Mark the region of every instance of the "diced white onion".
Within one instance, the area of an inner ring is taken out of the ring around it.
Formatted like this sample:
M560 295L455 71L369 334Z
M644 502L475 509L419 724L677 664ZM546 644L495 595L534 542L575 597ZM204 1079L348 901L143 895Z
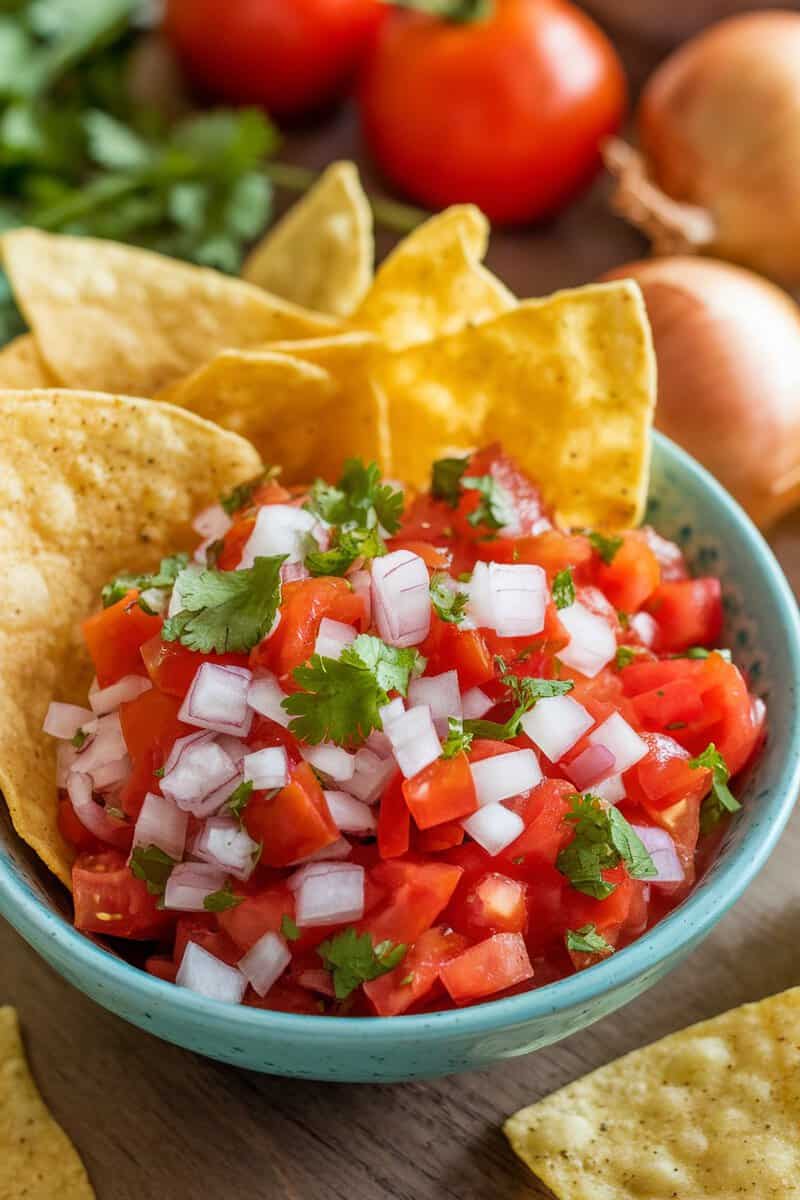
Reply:
M296 582L311 578L311 574L303 562L284 562L280 568L280 578L282 584ZM276 630L278 624L273 624L269 636ZM280 614L276 612L276 618L279 618Z
M368 805L356 799L345 792L336 790L326 790L324 793L330 814L338 828L343 832L364 835L375 833L377 822L374 813Z
M422 558L406 550L399 550L373 560L371 570L373 615L381 638L389 644L398 647L410 647L424 640L430 630L431 608L428 570Z
M630 617L630 627L638 637L642 644L648 648L653 646L657 632L657 624L655 620L649 613L639 612Z
M366 748L381 759L385 759L392 756L392 748L388 736L381 730L375 729L371 731L364 744Z
M232 519L225 511L220 504L214 504L199 512L192 523L192 529L202 537L211 541L223 538L232 525Z
M248 749L246 745L238 739L231 735L221 734L215 739L218 744L235 764L240 764Z
M227 795L220 799L218 791L239 778L240 770L223 749L207 736L180 738L181 746L176 757L177 742L167 761L161 783L161 792L176 803L178 807L198 817L208 816L217 810Z
M215 866L201 862L183 862L176 865L171 872L167 881L164 896L164 906L168 909L180 911L203 911L205 898L209 895L223 889L227 881L227 872Z
M547 579L543 568L532 564L510 564L477 562L470 584L469 614L478 627L492 628L500 636L516 637L536 634L544 629L547 600Z
M287 562L300 562L305 558L304 543L306 535L312 535L320 546L327 541L323 533L323 527L315 516L303 508L282 504L272 504L259 508L251 535L244 546L238 569L251 568L257 557L281 555L287 555Z
M295 919L298 926L323 925L359 920L364 914L364 887L365 875L364 868L356 864L329 864L327 870L306 875L295 892ZM311 868L302 868L307 872Z
M539 783L543 777L539 764L533 751L527 749L512 751L471 763L470 767L479 806L484 807L529 791Z
M88 775L72 771L67 780L67 791L74 813L83 826L100 839L113 845L122 846L127 845L130 829L128 824L110 816L103 806L94 801L93 796L92 780Z
M464 719L481 719L496 703L480 688L476 686L465 692L462 698L462 710Z
M386 704L379 708L379 715L383 731L388 733L388 727L394 722L403 716L406 710L404 701L402 697L398 696Z
M182 960L176 975L176 983L209 999L235 1004L239 1004L243 999L247 984L245 977L236 967L232 967L212 955L197 943L189 941L186 946Z
M93 720L93 712L85 708L75 705L57 702L52 702L49 706L42 728L44 733L59 739L71 740L86 722Z
M647 744L618 712L614 712L588 736L590 745L604 746L614 757L614 771L619 774L623 773L642 759L648 752Z
M352 778L344 782L342 789L371 805L378 799L389 780L397 769L394 757L382 758L371 750L363 747L356 752L354 764L355 768Z
M188 821L188 813L179 809L174 802L166 797L152 793L147 793L135 825L133 839L133 846L157 846L174 860L180 860L183 856L185 846Z
M392 744L394 755L400 770L406 778L413 777L441 756L441 744L437 735L430 709L427 705L420 705L409 710L390 724L387 734Z
M139 605L148 613L163 616L167 613L169 602L169 594L165 589L152 587L141 591L138 598Z
M284 746L267 747L246 755L242 761L243 776L245 781L252 782L255 790L281 788L287 786L289 775L288 757Z
M95 770L112 762L116 762L125 757L127 753L127 747L122 733L118 714L115 713L100 717L82 727L90 738L77 753L75 767L83 773L93 774Z
M539 699L533 709L523 716L521 723L524 732L547 757L553 763L558 762L594 724L593 718L581 704L566 695Z
M253 713L248 704L248 693L252 678L251 672L244 668L203 662L196 672L178 715L179 720L193 726L244 737L249 732Z
M128 675L108 687L98 690L89 696L89 702L94 714L103 715L109 713L119 708L122 703L133 700L146 691L151 690L152 684L148 678L136 675Z
M569 644L559 651L559 658L569 667L590 678L596 676L615 656L617 647L615 634L610 624L601 616L593 612L580 602L576 602L558 611L558 618L571 638Z
M237 963L238 968L254 989L261 996L265 996L285 970L291 960L291 954L285 940L279 935L273 932L266 932Z
M248 688L247 701L252 709L287 729L292 716L282 707L282 701L286 698L286 694L281 688L276 678L271 675L262 675L253 679Z
M525 827L523 819L499 803L494 803L482 808L461 823L466 832L489 854L494 856L507 847L521 835Z
M345 782L353 777L355 769L355 755L329 742L311 746L301 746L302 757L321 773L335 782Z
M657 827L632 825L634 832L638 835L651 857L658 872L657 876L648 880L652 884L678 883L684 879L685 873L677 853L673 839L666 830Z
M114 787L127 779L131 769L131 760L127 754L119 759L94 768L91 773L94 790L101 792Z
M563 768L568 777L575 785L579 791L583 791L616 772L616 761L613 753L604 746L596 745L591 745Z
M59 788L66 787L68 777L71 771L75 769L79 754L78 750L69 742L61 740L58 744L56 750L56 783Z
M174 582L167 611L168 617L172 617L182 610L184 594L187 585L191 583L201 572L203 568L202 564L195 563L188 566L179 572Z
M203 861L219 867L242 881L249 878L256 866L259 847L237 820L231 817L212 817L205 822L192 846L192 853Z
M409 706L427 705L430 709L437 730L446 731L449 717L462 717L462 702L457 673L454 669L438 675L423 677L411 680L408 691Z
M355 639L357 632L353 626L325 617L320 622L314 649L314 653L320 656L335 659L339 658L343 649Z
M593 793L611 805L616 805L624 799L626 795L624 783L621 774L614 774L601 782L593 785L592 789Z

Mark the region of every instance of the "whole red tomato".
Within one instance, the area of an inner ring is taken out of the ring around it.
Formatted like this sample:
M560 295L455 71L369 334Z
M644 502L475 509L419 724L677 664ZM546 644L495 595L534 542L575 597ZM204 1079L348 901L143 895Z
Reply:
M495 0L485 18L462 24L417 13L396 11L382 27L364 74L360 94L361 124L371 152L386 176L413 198L433 208L467 200L476 203L494 222L517 223L553 212L590 180L599 166L599 142L620 126L626 104L626 87L622 67L609 41L588 17L566 0Z
M381 0L166 0L165 30L192 80L206 91L235 103L263 104L275 116L292 116L312 109L338 96L359 63L386 12Z

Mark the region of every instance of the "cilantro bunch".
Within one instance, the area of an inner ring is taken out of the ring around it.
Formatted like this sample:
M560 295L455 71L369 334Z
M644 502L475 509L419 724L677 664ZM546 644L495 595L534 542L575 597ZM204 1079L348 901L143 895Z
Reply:
M305 507L333 527L332 543L328 551L320 551L315 540L309 536L305 564L312 575L343 575L358 560L378 557L387 553L382 534L394 534L398 530L403 510L403 497L401 492L382 482L379 467L374 462L366 465L359 459L348 459L337 485L331 485L319 479L313 484Z
M574 826L574 838L559 854L556 863L557 870L567 877L575 889L598 900L605 899L614 892L616 885L604 879L602 872L624 863L631 877L639 879L654 878L658 873L650 855L641 840L621 813L614 806L605 807L597 797L588 793L584 795L576 794L572 799L572 807L564 819Z

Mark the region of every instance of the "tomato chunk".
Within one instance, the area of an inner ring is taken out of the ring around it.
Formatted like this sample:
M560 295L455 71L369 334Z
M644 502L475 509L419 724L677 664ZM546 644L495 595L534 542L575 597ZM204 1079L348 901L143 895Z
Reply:
M423 999L430 999L441 987L439 977L441 967L467 947L467 940L457 933L437 927L426 931L408 951L403 960L394 970L364 985L364 991L377 1016L393 1016L401 1014Z
M445 964L440 971L440 977L452 999L458 1004L469 1003L508 989L533 977L534 973L524 940L519 933L498 933L471 947Z
M312 654L322 619L327 618L351 625L361 624L366 615L364 598L354 593L347 579L332 577L321 577L290 583L284 586L280 625L273 635L261 643L251 652L250 660L253 667L265 666L279 676L289 676L294 669L308 660Z
M248 656L240 654L202 654L188 649L177 642L164 642L159 634L142 644L140 652L145 668L155 687L167 694L182 697L186 695L197 671L203 662L248 667Z
M418 828L424 830L442 823L469 816L477 810L478 802L467 755L462 751L448 759L440 758L411 778L403 781L402 789L405 800Z
M87 648L94 664L96 674L101 687L109 686L127 675L145 673L139 647L161 631L162 617L145 613L138 603L138 592L132 589L120 601L92 615L82 623L82 631Z
M218 926L232 940L242 953L246 952L267 932L280 933L284 917L294 918L294 897L287 885L278 883L248 896L239 904L218 914Z
M708 577L663 583L652 594L646 604L647 611L654 617L658 630L655 648L660 653L681 651L692 646L715 646L720 638L723 617L720 580Z
M526 929L528 917L525 888L523 882L492 871L479 881L466 899L472 921L476 926L496 932L522 933Z
M134 877L126 864L125 856L118 851L108 850L101 853L79 855L72 868L73 898L76 928L82 931L140 940L158 939L174 922L174 915L157 908L156 897L150 894L145 883Z
M339 840L339 831L331 816L321 787L311 767L304 761L293 768L288 784L276 794L261 791L253 793L245 811L245 824L251 837L263 844L261 861L268 866L285 867Z
M411 944L427 929L433 925L449 901L462 874L461 868L447 863L394 860L376 865L371 874L374 882L388 891L387 899L359 923L359 929L369 931L375 944L387 939L395 943Z
M404 797L402 776L398 771L388 785L381 800L378 817L377 841L380 858L387 859L399 857L408 852L410 839L410 813Z

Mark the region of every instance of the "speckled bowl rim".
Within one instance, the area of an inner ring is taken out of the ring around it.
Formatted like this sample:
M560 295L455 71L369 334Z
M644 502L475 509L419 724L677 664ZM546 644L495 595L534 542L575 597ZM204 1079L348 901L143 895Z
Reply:
M458 1010L385 1018L330 1017L295 1014L224 1004L160 980L87 939L47 906L7 867L0 866L0 912L33 946L47 938L50 958L72 958L75 975L112 988L125 983L144 1006L169 1006L174 1017L185 1017L190 1025L202 1020L211 1033L216 1025L227 1042L234 1033L285 1035L306 1040L310 1044L328 1042L332 1036L356 1049L377 1051L382 1043L418 1043L445 1037L496 1033L566 1010L592 1005L603 995L624 987L655 965L679 954L706 935L740 896L765 864L787 823L800 788L800 706L795 706L785 748L784 766L766 798L759 800L760 812L742 839L718 860L713 877L708 878L680 906L646 934L610 958L582 972L531 991ZM751 554L759 583L767 586L784 623L787 658L792 675L800 681L800 613L785 576L765 540L737 503L702 466L662 434L654 437L669 463L697 480L739 528Z

